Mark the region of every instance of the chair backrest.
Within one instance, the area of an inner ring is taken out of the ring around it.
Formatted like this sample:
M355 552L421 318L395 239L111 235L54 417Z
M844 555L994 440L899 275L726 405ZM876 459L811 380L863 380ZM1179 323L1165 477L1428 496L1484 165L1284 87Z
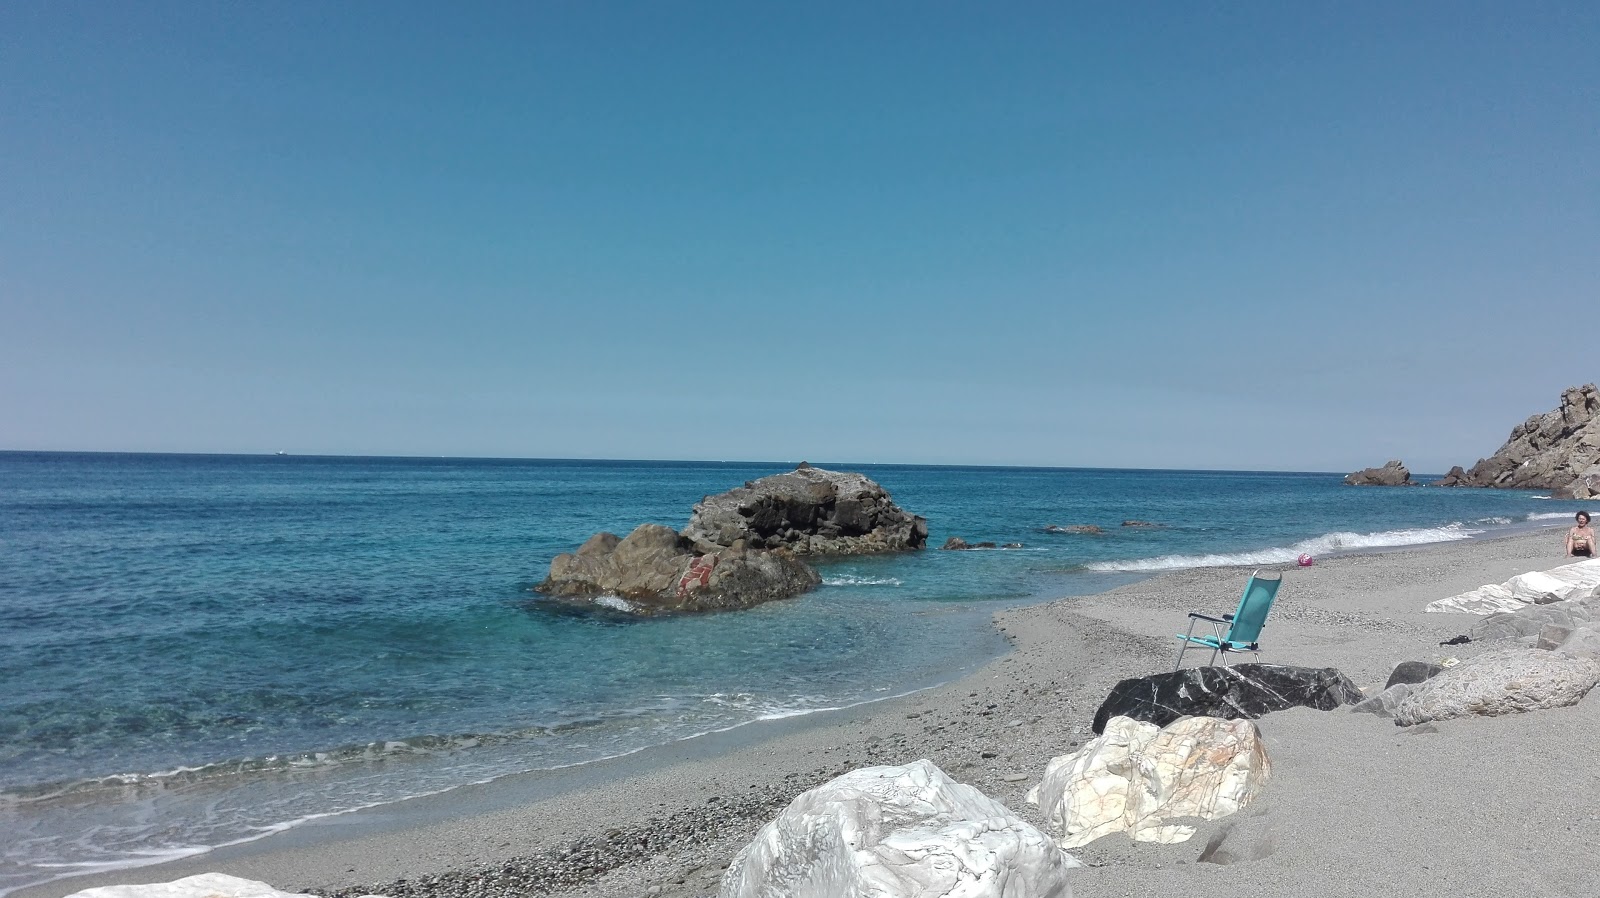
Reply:
M1258 570L1252 574L1244 589L1227 637L1228 642L1248 644L1256 643L1282 581L1282 574L1274 579L1264 579Z

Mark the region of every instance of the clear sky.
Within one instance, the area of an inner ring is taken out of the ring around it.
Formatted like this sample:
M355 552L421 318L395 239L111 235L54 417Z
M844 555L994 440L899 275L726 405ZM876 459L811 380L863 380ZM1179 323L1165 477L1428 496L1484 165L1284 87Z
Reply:
M0 4L0 448L788 460L1343 470L1400 457L1421 472L1490 454L1520 419L1555 406L1562 387L1600 379L1600 4L1472 3L690 3L12 3Z

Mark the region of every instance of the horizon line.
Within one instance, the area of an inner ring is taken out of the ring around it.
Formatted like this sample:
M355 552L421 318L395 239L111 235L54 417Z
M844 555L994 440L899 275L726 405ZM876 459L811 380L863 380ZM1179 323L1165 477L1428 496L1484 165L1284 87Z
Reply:
M1191 468L947 462L941 463L906 462L827 461L814 463L804 460L675 458L638 458L539 456L361 454L218 451L81 450L40 449L0 449L0 455L40 454L73 455L268 458L435 461L546 462L563 462L633 464L662 464L749 465L785 466L792 469L803 463L818 467L858 466L924 468L982 468L1028 470L1158 472L1188 473L1344 475L1350 472L1289 469L1229 468ZM1443 474L1417 473L1422 477L1443 477Z

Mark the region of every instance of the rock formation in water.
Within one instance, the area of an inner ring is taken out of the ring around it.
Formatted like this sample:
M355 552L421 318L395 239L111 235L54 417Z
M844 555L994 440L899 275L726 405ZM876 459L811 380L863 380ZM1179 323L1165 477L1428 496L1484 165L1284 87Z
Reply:
M1365 469L1351 473L1344 478L1344 482L1348 485L1364 486L1368 485L1387 486L1408 486L1415 485L1407 468L1400 460L1391 460L1381 467Z
M1453 469L1438 485L1550 490L1554 497L1585 499L1600 493L1600 392L1593 383L1564 390L1558 409L1531 417L1514 428L1505 444L1489 458L1480 460L1469 470Z
M928 537L926 521L899 508L880 485L858 473L829 471L803 463L793 472L761 478L719 495L707 497L695 507L683 535L699 548L727 546L741 540L754 549L784 548L798 555L858 555L922 549Z
M537 587L540 592L563 597L615 596L627 603L624 607L642 614L737 609L804 593L821 583L817 572L787 551L750 551L741 544L700 553L680 534L663 525L643 524L624 539L602 532L590 538L576 553L559 555L552 562L548 578Z
M643 524L624 539L609 533L595 534L574 553L557 555L538 591L563 598L616 597L616 607L642 614L736 609L804 593L820 584L820 576L799 555L854 555L922 548L927 538L926 521L897 507L882 487L860 474L828 471L803 464L793 472L759 479L696 504L688 527L681 533L659 524Z

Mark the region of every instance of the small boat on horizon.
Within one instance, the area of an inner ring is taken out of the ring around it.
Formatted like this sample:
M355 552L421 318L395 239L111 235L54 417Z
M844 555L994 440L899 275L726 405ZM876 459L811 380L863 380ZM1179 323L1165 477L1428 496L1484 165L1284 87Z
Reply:
M279 450L275 452L275 456L286 456L289 454L283 450Z

